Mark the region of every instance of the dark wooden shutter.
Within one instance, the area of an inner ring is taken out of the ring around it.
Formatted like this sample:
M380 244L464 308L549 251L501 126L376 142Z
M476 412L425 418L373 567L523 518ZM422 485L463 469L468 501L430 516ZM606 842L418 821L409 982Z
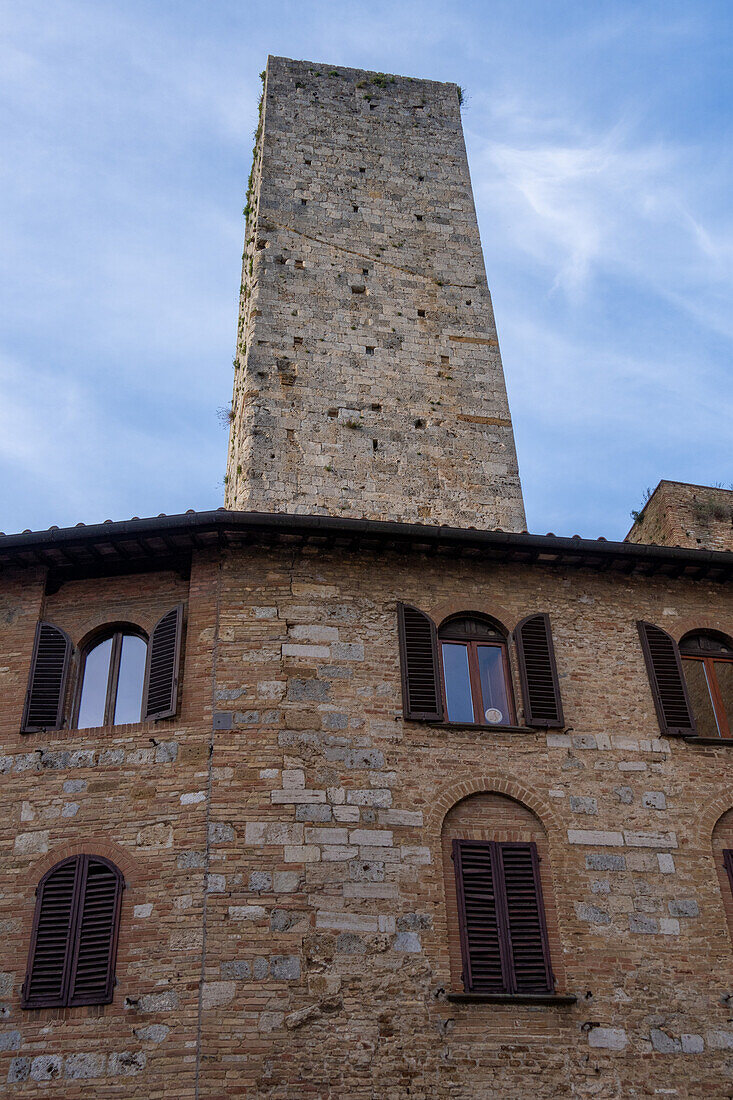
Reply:
M183 605L178 605L162 617L156 625L151 635L148 648L143 705L143 720L159 719L176 715L183 618Z
M506 941L500 938L491 843L454 840L453 847L462 956L464 989L468 992L507 992L504 974L506 967Z
M67 1003L70 963L79 893L78 882L82 867L80 857L73 857L55 866L41 881L38 888L27 971L23 989L22 1004L24 1008L61 1006Z
M724 866L727 873L732 893L733 891L733 850L723 850Z
M107 1004L112 1000L121 892L121 875L111 863L94 857L82 857L85 861L84 880L81 886L81 897L71 970L71 979L68 1004Z
M531 727L563 728L564 721L549 615L542 613L526 617L517 627L515 633L526 724Z
M438 721L443 720L443 708L440 684L436 628L429 616L409 605L398 603L398 622L402 678L404 714L405 718Z
M122 884L122 876L115 866L101 857L79 855L63 861L50 870L39 884L22 1005L26 1008L55 1007L69 1005L108 1003L112 1000Z
M664 734L694 735L696 730L678 648L673 639L663 629L640 620L637 624L660 728Z
M534 842L506 843L453 840L464 985L466 992L487 993L551 993L554 987L539 873L539 860Z
M538 855L534 843L505 843L496 845L501 863L512 975L511 979L512 991L520 993L550 993L553 988L548 941L541 890Z
M47 622L40 621L37 625L22 724L22 732L35 732L47 729L58 729L62 725L65 693L72 648L70 640L62 630Z

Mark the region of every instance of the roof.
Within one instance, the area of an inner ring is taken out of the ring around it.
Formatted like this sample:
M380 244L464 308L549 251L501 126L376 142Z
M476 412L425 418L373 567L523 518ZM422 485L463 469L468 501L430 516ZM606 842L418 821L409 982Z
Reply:
M61 573L124 571L158 567L164 562L189 557L192 550L250 544L296 543L357 549L392 550L405 553L420 552L443 556L472 556L494 561L586 568L623 573L728 581L733 575L733 553L727 552L555 536L426 525L314 515L230 511L223 509L105 523L0 536L0 569L45 566Z

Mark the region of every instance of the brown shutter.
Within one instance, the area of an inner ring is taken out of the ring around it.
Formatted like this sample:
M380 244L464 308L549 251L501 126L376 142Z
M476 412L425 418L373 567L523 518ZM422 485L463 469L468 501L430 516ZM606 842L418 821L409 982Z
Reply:
M551 993L554 987L539 873L539 862L535 843L506 843L454 840L453 845L464 984L466 992L487 993Z
M177 708L178 687L183 619L183 605L178 605L162 617L156 625L151 635L148 647L143 704L143 720L161 719L175 715Z
M443 720L443 707L440 686L436 628L431 619L424 613L409 605L398 603L398 623L402 678L404 718L438 721Z
M46 874L38 886L28 963L21 1004L25 1008L62 1006L67 1003L70 963L79 893L78 882L82 868L80 857L73 857L57 865Z
M108 1003L112 1000L122 884L122 877L117 867L100 857L80 855L61 861L45 875L38 887L27 972L23 990L22 1007L29 1008Z
M549 615L542 613L527 617L517 626L515 634L526 724L531 727L563 728L564 722L558 677L551 632Z
M73 1005L109 1004L112 1000L122 882L120 872L110 863L97 857L81 857L85 864L72 963L68 1004Z
M496 902L494 866L491 843L454 840L452 845L456 879L459 925L463 966L463 981L466 992L508 992L504 975L506 967L506 942L500 935Z
M62 630L49 623L41 621L37 625L22 724L22 732L37 732L43 730L60 728L63 723L63 712L65 693L72 648L70 640Z
M503 903L505 908L511 965L511 991L519 993L548 993L553 991L553 981L550 963L549 946L542 898L537 850L535 843L504 843L495 845L501 862L503 886Z
M652 624L641 621L637 623L656 711L661 731L666 734L695 734L696 730L678 648L673 639L662 629Z
M733 850L727 849L723 851L724 866L727 873L732 893L733 891Z

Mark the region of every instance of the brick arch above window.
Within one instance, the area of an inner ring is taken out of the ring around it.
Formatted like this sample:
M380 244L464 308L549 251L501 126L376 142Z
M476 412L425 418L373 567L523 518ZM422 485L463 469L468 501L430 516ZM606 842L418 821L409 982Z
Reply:
M128 888L134 888L139 880L142 870L137 859L130 854L126 849L104 837L92 834L86 836L81 840L56 845L42 857L32 862L23 874L21 881L34 887L49 870L65 859L75 855L90 854L101 856L115 864L122 874Z
M678 644L685 635L692 633L703 633L722 634L733 638L733 622L720 620L722 618L709 614L687 614L675 619L673 624L667 623L666 619L660 618L658 624L664 624L664 628Z
M471 795L481 793L505 795L514 801L522 804L540 819L554 847L564 851L562 843L564 835L561 823L548 801L541 795L512 775L481 775L467 774L437 789L430 798L431 809L426 822L426 832L432 845L439 844L444 818L455 805Z

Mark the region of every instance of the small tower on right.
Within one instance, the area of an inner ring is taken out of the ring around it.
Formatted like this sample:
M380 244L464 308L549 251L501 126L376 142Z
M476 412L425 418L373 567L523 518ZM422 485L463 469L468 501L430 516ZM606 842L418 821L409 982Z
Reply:
M639 513L634 513L635 521L624 541L722 551L733 551L733 490L720 487L712 487L661 480Z

